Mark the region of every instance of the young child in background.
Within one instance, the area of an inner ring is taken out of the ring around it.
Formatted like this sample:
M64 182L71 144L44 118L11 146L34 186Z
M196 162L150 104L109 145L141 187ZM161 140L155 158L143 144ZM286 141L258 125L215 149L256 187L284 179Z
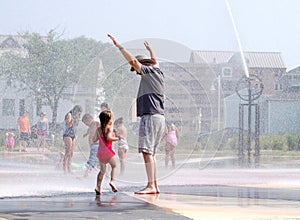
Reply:
M93 143L99 141L97 156L99 160L100 166L100 170L97 177L97 184L95 189L96 195L100 195L101 193L101 186L105 172L106 172L106 164L109 164L111 167L111 177L110 182L109 184L113 192L117 192L118 191L114 184L116 177L117 167L117 163L115 157L115 153L112 148L112 142L120 140L121 138L120 136L118 137L115 136L113 130L113 119L112 112L109 110L105 110L100 113L99 117L100 121L100 127L98 127L93 139Z
M63 129L63 140L65 148L65 151L63 161L63 168L65 173L72 173L71 167L72 163L73 153L74 155L75 142L77 130L79 124L82 111L82 107L79 105L75 105L65 116L64 122L62 123Z
M116 119L114 123L114 129L116 136L122 136L123 139L120 139L117 143L118 151L118 155L120 163L120 174L123 175L125 170L125 167L126 155L129 148L126 138L127 136L127 130L123 123L123 118L121 117L117 119Z
M74 121L72 117L72 115L70 112L65 115L65 129L63 133L63 139L65 147L65 150L63 162L63 169L65 173L72 173L71 166L73 154L74 150L75 142L74 140L76 136L75 133Z
M172 123L167 123L166 130L165 138L166 142L165 149L165 165L166 169L168 167L169 159L171 159L172 164L172 168L175 168L175 149L177 145L178 130L176 126Z
M85 134L83 134L83 137L88 137L88 140L90 148L90 152L88 161L86 163L86 168L87 168L85 172L84 177L87 177L88 175L92 170L94 168L99 164L97 156L96 157L98 150L98 139L95 143L93 140L93 138L97 130L97 129L100 125L100 123L94 120L92 116L91 115L87 113L82 117L82 121L88 128Z
M42 147L42 152L46 153L45 152L46 146L46 141L49 131L49 124L48 119L45 117L47 113L43 112L40 115L40 117L36 124L37 126L37 149L39 152L39 148Z
M3 150L6 151L7 146L6 146L8 138L8 132L9 131L5 130L2 135L2 142Z
M6 133L5 142L5 146L6 150L11 151L13 150L15 142L14 135L14 133L12 132L8 132Z

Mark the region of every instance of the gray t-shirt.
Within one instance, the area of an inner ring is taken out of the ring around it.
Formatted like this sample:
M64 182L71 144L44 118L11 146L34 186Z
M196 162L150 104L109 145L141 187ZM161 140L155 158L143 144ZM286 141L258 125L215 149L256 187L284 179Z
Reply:
M138 73L141 75L141 79L137 97L137 116L141 116L147 114L164 114L164 75L162 71L157 67L152 66L148 66L142 65L141 69L141 73Z

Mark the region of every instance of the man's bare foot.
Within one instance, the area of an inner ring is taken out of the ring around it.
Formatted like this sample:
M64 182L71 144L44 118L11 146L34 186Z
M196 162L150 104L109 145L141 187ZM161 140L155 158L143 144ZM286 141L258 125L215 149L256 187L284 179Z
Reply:
M136 194L158 194L159 193L155 188L151 188L147 187L137 192L134 193Z
M161 193L160 192L157 182L156 180L154 183L154 185L156 189L157 194Z
M109 183L110 186L113 192L118 192L118 190L114 185L113 183Z

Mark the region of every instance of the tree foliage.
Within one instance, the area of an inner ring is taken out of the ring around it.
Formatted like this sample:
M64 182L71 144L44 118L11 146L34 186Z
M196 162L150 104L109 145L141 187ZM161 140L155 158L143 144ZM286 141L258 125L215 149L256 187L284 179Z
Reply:
M63 93L66 88L74 86L79 83L79 81L86 77L82 76L86 73L86 68L93 60L101 55L111 45L102 43L94 40L81 37L69 40L61 39L56 32L50 31L46 37L44 37L36 33L26 33L22 36L25 42L23 46L26 52L25 54L18 54L11 52L7 53L1 57L1 75L5 77L6 80L13 82L19 82L27 87L32 95L44 105L50 106L52 113L52 122L56 124L57 116L57 112L59 100L63 98Z

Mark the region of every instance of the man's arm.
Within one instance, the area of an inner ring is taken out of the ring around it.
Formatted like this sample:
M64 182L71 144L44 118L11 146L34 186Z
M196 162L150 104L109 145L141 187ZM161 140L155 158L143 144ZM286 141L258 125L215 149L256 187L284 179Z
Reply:
M150 54L151 59L154 63L155 66L159 67L159 64L157 59L151 46L146 40L144 43L144 45L149 52Z
M115 46L119 49L123 56L134 69L139 73L141 72L141 68L142 64L128 51L111 35L109 33L108 36L113 42Z

